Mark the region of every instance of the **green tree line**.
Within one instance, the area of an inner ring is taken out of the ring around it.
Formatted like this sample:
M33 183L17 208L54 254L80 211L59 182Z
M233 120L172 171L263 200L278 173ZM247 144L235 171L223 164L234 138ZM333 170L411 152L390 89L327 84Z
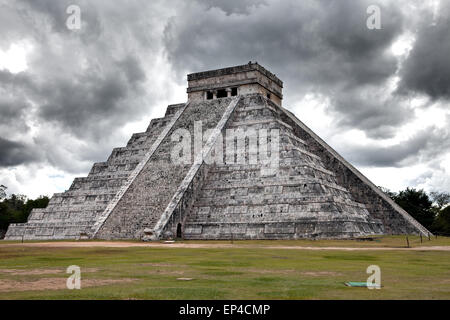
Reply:
M380 189L393 199L396 203L406 211L427 229L433 233L450 236L450 194L443 192L432 192L428 193L421 189L407 188L399 192L392 192L387 189L380 187Z
M36 199L27 199L26 196L14 194L0 202L0 239L4 235L10 223L22 223L27 221L28 217L31 212L33 208L43 208L47 207L49 200L48 196L41 196Z

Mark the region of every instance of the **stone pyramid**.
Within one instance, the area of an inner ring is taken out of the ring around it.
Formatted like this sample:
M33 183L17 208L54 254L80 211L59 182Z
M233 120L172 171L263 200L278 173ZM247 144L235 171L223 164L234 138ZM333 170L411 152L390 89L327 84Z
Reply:
M152 240L176 238L193 239L286 239L309 238L348 238L387 234L430 234L427 230L396 204L291 113L282 107L282 81L257 63L250 63L245 65L197 73L188 75L188 103L168 106L165 117L152 120L146 132L133 134L126 147L114 149L107 161L94 164L88 176L75 179L68 191L53 195L47 209L33 209L27 223L10 225L6 235L8 240L73 239L93 238L102 239L135 239ZM275 168L261 159L277 155ZM200 147L188 140L200 133ZM174 154L183 155L185 161L174 161ZM176 151L181 144L187 147L180 152ZM236 132L244 134L242 142ZM266 141L270 147L262 148Z

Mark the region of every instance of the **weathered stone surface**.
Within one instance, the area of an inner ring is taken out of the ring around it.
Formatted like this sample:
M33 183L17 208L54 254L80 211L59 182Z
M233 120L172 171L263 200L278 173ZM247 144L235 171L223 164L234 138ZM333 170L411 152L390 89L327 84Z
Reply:
M363 204L354 201L348 190L338 184L334 173L326 169L320 157L308 151L306 141L295 137L292 126L282 120L283 111L276 106L270 106L267 99L260 95L248 95L236 110L227 128L243 127L247 130L251 128L264 128L279 129L282 138L280 142L280 167L276 175L266 176L261 175L261 165L215 165L208 169L208 176L191 210L187 213L184 223L185 228L183 237L187 239L226 239L230 238L243 239L291 239L307 237L351 237L381 234L385 231L380 220L372 217Z
M76 239L85 238L150 240L179 237L187 239L286 239L309 238L345 238L380 234L429 233L426 229L394 203L366 178L292 114L281 106L283 84L277 77L256 63L188 75L188 104L169 105L164 117L152 120L146 132L133 134L126 146L114 149L107 161L94 164L87 177L76 178L66 192L55 194L46 209L34 209L26 224L12 224L8 230L5 239ZM235 149L242 152L241 162L229 163L224 148L223 163L209 164L201 159L188 164L176 164L171 161L170 155L174 145L171 136L176 129L185 129L194 137L195 121L202 121L203 130L212 129L204 139L203 155L209 154L221 136L225 137L228 130L265 130L277 129L279 133L279 166L275 168L249 160L262 158L259 148L250 148L250 138Z
M348 189L353 198L357 201L364 204L373 217L382 221L386 234L416 234L420 233L427 235L431 233L394 202L377 187L320 138L315 133L288 111L280 107L280 109L284 111L282 115L283 120L291 124L294 129L295 134L303 140L307 142L307 149L321 158L326 168L335 173L338 184ZM275 106L270 100L269 104Z
M120 188L143 157L145 153L154 142L164 127L170 120L177 109L185 104L169 106L165 117L160 120L152 120L146 132L133 134L126 147L115 148L112 152L107 161L94 164L88 176L75 179L68 191L53 195L47 208L33 210L26 224L11 224L5 238L13 240L65 239L79 238L80 234L87 233L110 202L115 196Z
M171 140L171 133L180 128L187 129L193 137L194 131L194 122L201 118L203 129L210 129L215 127L232 99L225 98L207 102L191 103L180 117L144 168L101 228L96 237L104 239L113 239L142 238L144 228L153 228L158 221L181 182L188 172L190 165L178 165L171 162L170 153L176 143Z

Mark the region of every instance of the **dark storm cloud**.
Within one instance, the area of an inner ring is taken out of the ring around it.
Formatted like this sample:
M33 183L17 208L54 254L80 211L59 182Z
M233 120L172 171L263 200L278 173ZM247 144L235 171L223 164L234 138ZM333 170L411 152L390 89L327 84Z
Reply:
M336 125L348 129L357 128L364 131L368 137L376 139L385 139L394 137L397 133L399 125L407 122L413 118L414 112L403 99L393 96L384 97L382 92L370 86L369 89L360 88L357 90L349 90L340 93L332 97L332 107L335 111Z
M41 121L51 121L79 136L97 135L108 126L126 120L123 115L131 111L139 112L139 106L130 104L128 100L133 96L142 94L142 84L145 80L146 76L138 60L131 56L119 61L112 62L101 73L95 66L91 66L83 73L78 73L74 75L56 75L42 83L37 77L26 73L12 74L7 71L0 71L0 83L3 89L15 93L19 97L28 97L38 104L37 115ZM14 105L10 104L1 106L0 114L19 116L28 105L24 105L24 101L19 101ZM2 122L8 121L12 125L13 119L4 118Z
M432 127L420 131L407 140L394 145L380 147L371 145L359 146L349 146L342 148L341 152L353 163L357 165L373 167L402 167L432 160L445 154L444 151L450 149L450 131L446 128L436 128Z
M411 91L426 94L431 97L437 99L441 98L450 99L450 65L449 61L450 53L450 4L446 1L441 1L441 6L436 20L433 24L432 16L425 20L419 28L413 48L401 71L402 80L399 91Z
M30 125L24 119L24 114L29 114L29 120L39 127L30 143L42 147L44 156L39 159L64 170L73 171L81 167L72 160L81 161L80 157L73 155L66 157L71 153L81 152L99 157L96 150L111 149L116 130L131 121L138 119L151 108L153 100L148 98L153 88L144 88L147 78L145 67L141 59L152 59L156 50L154 27L155 20L146 20L151 16L148 6L139 3L129 4L125 2L112 4L108 1L84 1L21 0L14 4L6 4L0 13L0 21L8 21L1 33L6 36L2 40L12 43L24 41L31 43L33 49L27 58L28 70L15 74L7 70L0 70L0 94L8 98L0 99L0 134L3 138L12 140L24 134ZM81 8L81 30L73 31L66 28L66 8L73 3ZM9 164L21 163L24 152L18 147L3 150L3 156ZM65 144L76 142L91 146L85 150L75 147L67 149ZM42 135L49 135L44 140Z
M286 102L291 104L307 92L315 92L330 97L333 103L330 107L338 116L347 119L341 124L355 126L374 138L383 138L391 136L395 126L401 125L408 118L408 113L403 106L396 107L393 100L389 107L377 105L377 101L366 101L361 97L353 98L348 96L355 93L361 95L358 90L375 91L385 84L386 80L395 75L398 68L398 61L388 50L394 41L403 31L403 15L395 3L388 4L381 6L382 18L382 30L369 30L366 25L367 15L367 8L373 1L363 1L343 0L323 1L269 1L259 6L249 7L248 13L227 15L222 11L206 5L201 1L196 6L191 4L184 9L182 14L172 19L166 28L164 40L169 59L177 71L180 78L186 73L240 64L256 60L276 74L284 81ZM240 2L228 1L228 7ZM386 130L380 130L383 125Z
M127 104L127 99L132 95L139 95L141 89L140 84L146 77L137 59L133 57L127 57L126 59L110 65L107 70L98 73L94 70L78 75L74 78L57 80L41 91L43 103L38 111L38 116L44 120L55 121L81 136L88 132L98 134L105 128L100 125L102 121L106 120L107 124L120 119L126 113L137 107Z
M205 5L188 5L179 16L173 18L166 28L165 41L169 59L181 74L191 71L196 71L242 63L252 60L256 60L278 74L285 81L286 85L301 90L313 88L358 85L368 83L377 83L396 72L396 59L384 52L394 39L402 30L402 16L399 10L392 5L383 9L383 29L374 31L366 28L366 10L371 1L340 1L295 1L273 2L251 8L247 15L234 14L230 15ZM237 2L227 2L230 6Z
M184 87L186 73L241 64L256 60L284 80L285 106L291 107L308 93L325 98L328 115L332 116L337 132L360 128L369 138L380 139L392 138L401 126L415 117L409 101L412 92L429 95L434 98L449 98L450 72L447 61L450 56L448 10L441 9L441 15L435 26L423 22L419 25L413 49L404 64L388 50L407 27L414 35L416 30L402 1L381 1L382 30L370 30L366 28L367 7L375 3L371 0L288 0L284 1L266 0L119 1L95 0L19 0L0 3L0 49L6 51L12 43L30 42L32 48L27 56L28 69L16 74L0 69L0 167L41 161L70 173L86 172L93 161L103 161L120 138L125 125L148 116L160 97L170 97L171 92L163 92L173 78ZM348 145L342 152L358 165L377 166L400 166L437 157L437 150L448 150L450 137L444 129L431 129L419 132L408 140L390 147ZM66 28L66 8L73 3L81 7L82 29L74 32ZM395 76L400 76L400 95L389 92L387 83Z
M202 2L208 8L219 8L228 14L236 13L243 14L248 13L252 7L258 6L266 4L266 0L246 0L234 1L212 0L203 0L199 2Z
M0 167L15 166L32 162L38 159L37 158L36 154L27 146L21 143L13 141L8 140L0 137Z
M2 124L6 124L11 123L22 118L23 114L23 110L26 109L26 105L21 101L13 101L3 98L5 97L0 97L0 125Z
M25 5L23 9L29 15L31 11L33 15L29 18L38 14L45 16L47 21L50 25L53 32L61 33L70 36L74 33L66 27L66 22L68 15L66 10L71 5L78 5L81 9L81 15L83 27L77 34L82 40L91 40L100 34L101 30L101 22L98 13L98 9L96 5L89 1L83 0L74 1L72 0L60 0L56 1L52 0L19 0L19 4Z
M13 128L16 130L27 131L29 128L26 123L25 116L26 111L29 109L29 105L25 102L21 100L14 100L8 99L4 97L0 97L0 135L3 130L12 130Z
M0 90L2 90L4 94L8 93L16 96L25 95L32 93L34 89L35 84L30 74L23 72L17 73L19 74L14 74L7 70L0 70L0 86L1 84Z

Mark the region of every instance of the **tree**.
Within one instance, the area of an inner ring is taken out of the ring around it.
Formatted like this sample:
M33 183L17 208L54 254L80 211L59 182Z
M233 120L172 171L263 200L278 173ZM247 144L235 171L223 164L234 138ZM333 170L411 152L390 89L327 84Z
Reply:
M379 189L388 196L392 199L397 195L396 193L391 191L390 189L380 186L378 186Z
M6 201L2 201L4 202L0 202L0 235L2 234L1 230L5 231L10 223L14 220L14 212L10 207Z
M437 217L433 226L437 233L442 233L445 235L450 236L450 206L447 206L438 213Z
M441 192L432 192L431 191L430 196L434 203L436 203L437 207L439 211L441 210L450 203L450 195L449 193Z
M436 214L432 206L432 201L425 191L421 190L417 190L413 188L408 188L405 190L401 191L393 197L393 200L413 217L427 229L431 230Z
M28 217L31 212L33 208L44 208L48 206L49 198L45 196L41 196L34 200L25 198L27 196L13 194L8 198L3 200L0 204L0 236L6 231L10 223L23 223L27 221Z
M19 222L26 222L28 219L29 214L31 213L32 209L37 208L46 208L49 202L49 198L46 196L41 196L34 200L27 200L25 204L24 205L23 209L19 218L21 221Z

